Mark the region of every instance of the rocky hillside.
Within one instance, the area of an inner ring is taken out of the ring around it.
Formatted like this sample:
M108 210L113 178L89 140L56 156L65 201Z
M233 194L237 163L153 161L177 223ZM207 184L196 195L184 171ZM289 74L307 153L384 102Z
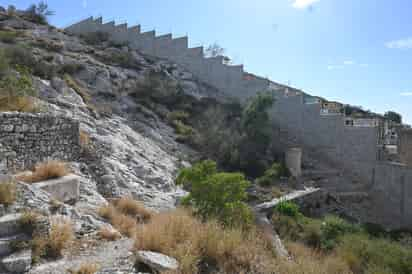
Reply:
M70 164L71 170L80 177L80 197L74 205L63 204L59 211L59 215L69 217L75 224L77 235L98 231L104 220L96 214L98 209L107 204L108 199L128 196L143 202L149 208L160 211L175 207L177 199L183 196L185 192L174 184L174 179L179 168L188 165L188 160L197 157L198 153L181 142L185 132L173 123L170 117L177 99L186 97L197 102L206 95L215 94L216 90L200 82L189 72L170 62L145 56L136 51L130 50L127 45L113 45L96 36L83 39L67 35L61 30L45 24L39 24L28 19L25 13L16 11L12 14L0 8L0 53L18 79L26 75L26 68L34 89L27 104L21 105L2 104L2 111L28 110L54 116L63 115L79 121L82 147L81 157ZM26 196L7 209L8 212L15 212L25 209L41 209L44 214L50 215L49 203L51 199L48 194L26 185L22 185ZM30 273L60 273L63 266L51 265L50 272L44 266ZM115 254L107 264L113 267L121 254ZM108 248L116 249L123 245L131 245L127 240ZM76 266L76 260L64 267Z

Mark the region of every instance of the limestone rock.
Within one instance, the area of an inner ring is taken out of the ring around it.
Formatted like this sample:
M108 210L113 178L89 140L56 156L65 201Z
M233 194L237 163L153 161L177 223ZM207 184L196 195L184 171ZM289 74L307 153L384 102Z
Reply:
M138 251L136 257L137 262L141 263L148 266L153 269L160 272L173 270L177 270L179 266L179 264L177 260L166 255L154 252L146 251Z
M31 264L32 258L31 250L25 250L11 255L2 259L1 261L3 265L9 272L14 273L23 273L27 271L31 268Z

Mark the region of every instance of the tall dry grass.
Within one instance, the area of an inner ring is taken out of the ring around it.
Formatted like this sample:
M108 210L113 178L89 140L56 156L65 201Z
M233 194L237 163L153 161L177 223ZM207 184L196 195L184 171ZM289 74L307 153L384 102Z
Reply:
M180 264L179 270L173 273L187 274L212 272L217 273L237 274L242 273L247 274L252 273L259 274L277 273L288 274L351 274L348 265L337 256L317 253L299 244L292 244L288 246L293 257L292 261L276 257L269 244L260 233L253 229L246 231L224 228L216 221L202 222L192 216L189 212L182 210L168 213L161 213L153 216L149 223L138 227L136 235L135 250L148 250L163 253L177 259Z
M59 178L67 175L70 173L70 169L67 164L67 163L55 160L51 160L46 162L40 163L36 165L33 172L26 174L16 175L16 179L29 183L33 183L51 179Z
M9 206L13 204L16 200L17 196L17 191L15 182L11 181L3 181L5 182L0 182L0 204L7 206Z
M138 223L147 222L151 218L153 214L150 210L146 209L142 203L133 199L129 197L124 197L117 200L112 201L109 205L101 207L98 212L100 216L108 220L119 232L128 237L133 237L135 236Z

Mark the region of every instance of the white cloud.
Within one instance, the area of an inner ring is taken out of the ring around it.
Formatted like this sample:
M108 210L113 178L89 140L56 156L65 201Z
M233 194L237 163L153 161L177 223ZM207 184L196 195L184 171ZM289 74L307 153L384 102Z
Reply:
M294 8L301 9L307 8L314 4L315 3L321 1L319 0L293 0L293 4L292 5Z
M341 65L328 65L327 68L329 70L341 69L344 67Z
M408 38L396 40L390 41L386 43L385 44L386 47L392 49L412 49L412 37L408 37Z
M83 0L82 2L82 6L83 8L87 8L88 4L87 0Z
M345 65L353 65L355 62L352 60L347 60L342 63Z
M412 96L412 92L403 92L399 94L402 96Z

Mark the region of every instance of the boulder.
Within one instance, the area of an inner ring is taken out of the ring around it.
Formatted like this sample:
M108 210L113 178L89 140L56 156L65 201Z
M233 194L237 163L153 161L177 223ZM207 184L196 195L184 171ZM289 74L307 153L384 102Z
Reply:
M179 264L177 260L166 255L154 252L148 251L138 251L136 255L136 262L147 266L156 271L161 272L174 270L178 270Z
M68 175L63 177L55 179L45 181L33 184L34 186L47 192L55 199L59 201L66 202L77 201L79 197L79 186L80 178L75 175Z
M12 273L24 273L30 269L31 265L32 257L31 250L26 250L15 253L7 257L3 258L1 262L6 270Z

